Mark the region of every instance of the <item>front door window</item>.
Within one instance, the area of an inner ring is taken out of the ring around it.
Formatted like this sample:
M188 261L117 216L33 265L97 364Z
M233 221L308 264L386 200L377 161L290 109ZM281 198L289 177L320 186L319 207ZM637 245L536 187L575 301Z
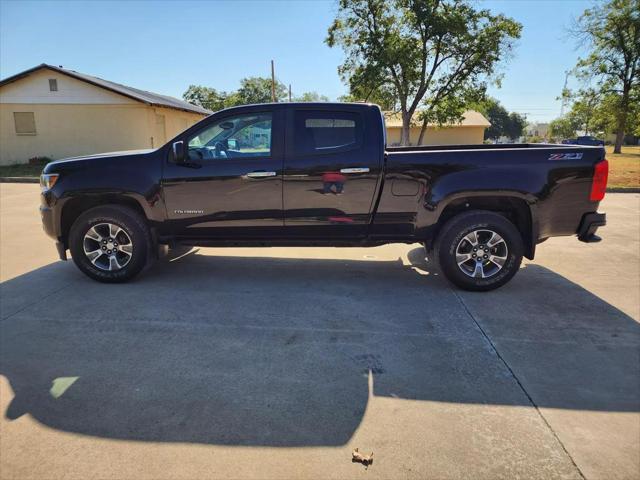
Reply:
M234 117L228 117L210 125L188 140L189 159L193 161L238 158L271 158L272 128L272 115L268 113L260 113L258 114L242 115Z

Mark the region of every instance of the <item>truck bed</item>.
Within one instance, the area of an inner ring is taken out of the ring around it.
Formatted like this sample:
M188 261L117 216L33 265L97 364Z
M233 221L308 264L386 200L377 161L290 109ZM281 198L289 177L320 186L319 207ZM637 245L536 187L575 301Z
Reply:
M550 149L554 150L561 149L573 149L587 147L577 145L563 144L528 143L520 144L515 143L513 144L481 144L459 145L434 145L412 146L402 146L386 147L387 152L431 151L448 151L471 150L503 150ZM595 146L596 149L603 147Z
M605 155L604 147L545 144L501 144L497 145L451 145L388 147L386 151L385 178L372 231L374 235L413 234L418 237L430 237L429 229L452 207L457 213L467 205L471 208L499 208L510 209L516 206L530 212L532 228L532 251L536 243L553 236L577 234L584 212L596 211L598 205L590 201L589 197L595 164L603 160ZM491 200L485 205L484 198L501 198L498 202Z

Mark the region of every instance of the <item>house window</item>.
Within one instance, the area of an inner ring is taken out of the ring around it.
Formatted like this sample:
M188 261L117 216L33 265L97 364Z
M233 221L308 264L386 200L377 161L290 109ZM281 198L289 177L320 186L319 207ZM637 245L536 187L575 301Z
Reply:
M49 79L49 87L50 91L58 91L57 79Z
M16 134L21 135L36 135L36 130L34 112L14 112L14 118L15 128Z

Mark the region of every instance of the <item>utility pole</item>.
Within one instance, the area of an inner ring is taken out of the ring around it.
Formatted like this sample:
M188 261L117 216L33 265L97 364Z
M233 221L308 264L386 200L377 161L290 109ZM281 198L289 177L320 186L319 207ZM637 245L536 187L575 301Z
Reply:
M563 88L562 93L562 99L560 115L561 118L564 114L567 102L567 99L564 94L567 88L569 73L570 75L570 71L565 71L565 79Z
M289 102L292 102L292 95L291 88L291 84L289 84L289 88L288 92Z
M272 85L272 89L271 87L272 93L272 102L276 103L275 86L275 77L274 66L274 62L275 61L271 60L271 69Z

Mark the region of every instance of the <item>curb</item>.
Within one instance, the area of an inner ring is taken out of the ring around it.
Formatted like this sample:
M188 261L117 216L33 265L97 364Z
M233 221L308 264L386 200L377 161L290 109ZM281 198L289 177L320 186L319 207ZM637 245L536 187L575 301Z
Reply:
M640 193L640 187L614 187L610 188L607 188L606 191L608 193Z
M0 177L0 183L39 183L39 178L37 177Z

